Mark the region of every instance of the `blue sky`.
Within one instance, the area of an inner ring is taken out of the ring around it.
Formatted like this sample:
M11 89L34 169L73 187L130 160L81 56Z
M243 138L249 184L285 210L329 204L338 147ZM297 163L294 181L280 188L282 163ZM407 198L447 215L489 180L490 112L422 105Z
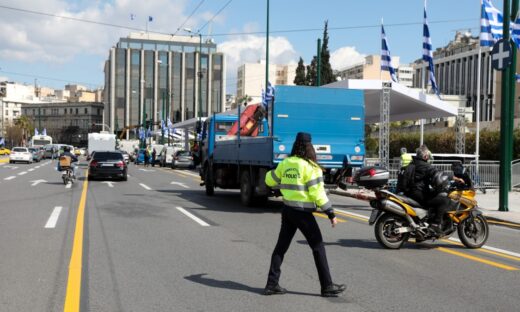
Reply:
M33 83L36 75L40 85L61 88L67 83L87 83L93 86L102 86L104 78L102 67L110 47L116 43L119 37L127 35L130 30L65 20L0 8L0 77L15 81ZM308 29L322 29L325 20L329 20L329 27L352 27L348 29L330 30L330 50L334 57L334 66L342 68L365 54L380 54L380 21L383 17L392 56L400 56L402 63L408 63L422 56L422 20L423 0L270 0L270 31ZM151 31L173 33L200 2L200 0L114 0L110 1L18 0L0 0L0 5L132 27L145 28L147 16L154 16L154 21L148 25ZM264 56L262 34L235 34L246 32L265 31L266 19L266 0L233 0L202 33L211 32L215 40L222 50L228 54L228 91L233 92L237 66L244 62L256 61ZM431 0L427 3L433 47L446 45L455 36L455 31L471 29L476 36L478 31L480 0ZM323 34L319 31L271 33L271 59L276 63L296 62L301 55L306 64L316 52L316 39ZM199 28L230 0L205 0L193 16L185 25L195 30ZM495 1L495 6L502 10L502 1ZM132 12L137 15L133 22L129 17ZM392 24L414 23L418 24L396 26ZM230 36L221 36L230 33L236 33Z

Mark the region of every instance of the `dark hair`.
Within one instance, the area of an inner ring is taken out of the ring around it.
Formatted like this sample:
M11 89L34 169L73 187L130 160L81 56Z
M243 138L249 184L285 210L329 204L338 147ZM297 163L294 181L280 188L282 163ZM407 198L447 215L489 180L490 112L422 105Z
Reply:
M291 156L296 156L306 160L307 161L314 165L316 165L316 154L313 145L309 142L305 142L300 140L296 140L293 145L291 153L290 157Z

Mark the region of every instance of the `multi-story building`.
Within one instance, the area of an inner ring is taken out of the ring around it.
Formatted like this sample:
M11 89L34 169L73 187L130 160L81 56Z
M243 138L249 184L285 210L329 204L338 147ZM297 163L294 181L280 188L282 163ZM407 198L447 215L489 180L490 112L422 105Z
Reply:
M120 39L116 46L110 49L109 57L105 64L105 87L104 92L105 114L105 122L115 129L125 129L127 138L134 135L130 128L141 124L144 118L157 123L167 113L174 123L200 116L207 116L212 113L222 111L225 100L225 59L223 54L216 52L216 44L211 40L200 42L200 37L180 36L175 36L147 33L131 33L128 37ZM199 46L203 47L200 55Z
M247 95L248 99L250 97L252 102L257 102L261 101L261 93L263 88L265 91L265 77L266 65L264 60L257 63L247 63L238 67L237 74L237 99L242 99ZM297 65L295 64L281 65L269 64L269 81L275 85L294 85L294 81Z
M99 102L67 102L63 103L27 103L21 104L22 115L25 115L32 121L33 125L41 131L45 128L47 132L56 142L80 145L85 145L88 138L89 132L102 130L104 104Z
M398 68L397 69L397 73L396 73L399 83L407 87L411 88L413 87L413 83L414 71L413 67L407 64L400 64Z
M468 109L473 111L471 121L476 121L476 108L477 96L480 96L480 121L491 121L500 119L501 94L501 74L491 68L491 49L488 47L481 47L480 95L477 95L477 79L479 44L479 37L472 36L470 32L457 32L454 40L444 47L438 48L433 53L436 80L438 85L441 96L448 95L456 95L465 97L466 101L465 105ZM426 83L428 83L429 72L425 63L421 60L416 60L413 65L415 73L414 78L414 87L420 88L423 87L423 70ZM515 102L515 116L518 116L520 106L517 99ZM516 72L520 72L520 62L517 62ZM517 83L516 90L518 96L520 90Z
M367 55L364 61L337 71L336 75L342 80L350 79L387 80L392 80L388 71L381 71L380 55ZM400 58L397 56L392 56L392 66L398 70L396 74L399 79L400 76L399 82L407 86L411 86L409 82L410 77L410 73L407 72L412 70L409 65L404 65L401 69L400 62Z
M45 99L51 101L52 96L49 88L44 88L36 87L33 85L29 85L12 82L0 82L0 137L4 137L6 127L13 124L15 120L21 116L22 114L21 108L22 104L42 102L43 96L46 96ZM42 89L44 93L41 97L37 95L42 93Z

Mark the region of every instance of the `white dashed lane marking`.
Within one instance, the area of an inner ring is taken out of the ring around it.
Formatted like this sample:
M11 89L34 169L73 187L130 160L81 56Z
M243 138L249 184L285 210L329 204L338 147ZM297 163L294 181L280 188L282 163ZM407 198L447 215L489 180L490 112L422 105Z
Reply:
M147 190L153 190L151 188L146 185L142 183L139 183L140 186Z
M60 214L61 213L62 207L60 206L56 206L50 216L45 226L45 228L55 228L56 225Z
M11 180L17 177L15 176L10 176L3 179L6 180Z
M192 214L183 208L181 207L176 207L176 209L177 209L184 214L199 224L199 225L207 227L210 226L210 225L196 216Z

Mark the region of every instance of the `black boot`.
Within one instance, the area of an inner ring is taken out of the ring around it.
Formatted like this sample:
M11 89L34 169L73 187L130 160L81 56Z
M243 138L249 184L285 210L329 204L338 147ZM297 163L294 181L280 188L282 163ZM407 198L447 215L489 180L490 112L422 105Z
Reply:
M278 284L274 286L267 285L264 290L263 295L267 295L265 296L272 295L279 295L284 294L288 291L284 288L283 288Z
M334 283L324 288L322 288L321 292L321 296L324 297L335 297L346 289L346 285L344 284L334 284Z

